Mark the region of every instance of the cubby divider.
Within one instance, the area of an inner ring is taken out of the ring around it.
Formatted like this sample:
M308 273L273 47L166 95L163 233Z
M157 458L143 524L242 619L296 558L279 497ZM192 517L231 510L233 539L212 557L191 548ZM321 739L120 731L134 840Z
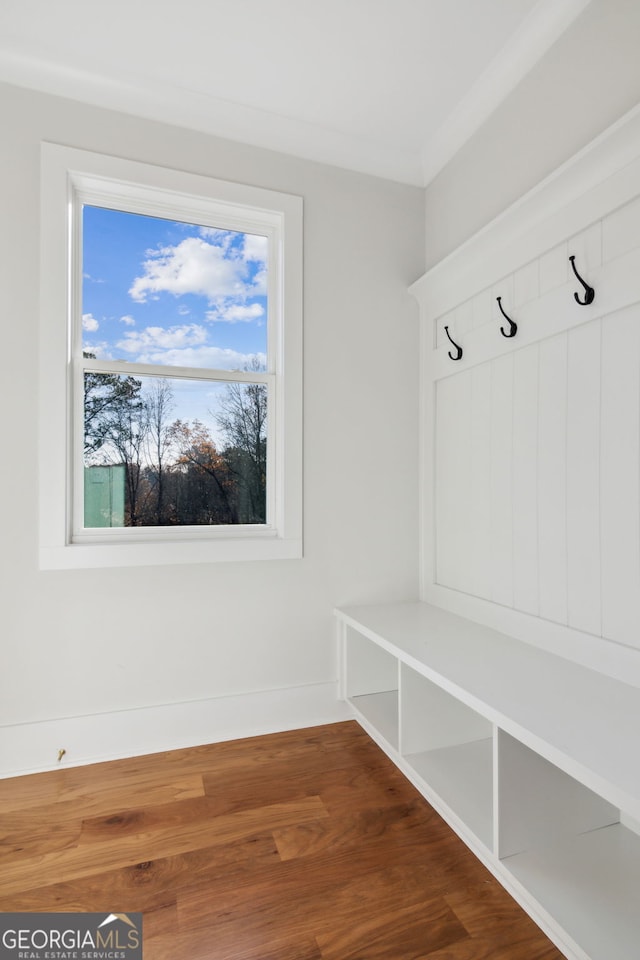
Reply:
M345 656L345 686L346 698L358 712L387 742L395 751L399 748L399 727L398 678L399 664L397 658L351 628L347 628Z
M424 783L427 791L434 794L449 807L486 847L492 848L492 723L410 667L400 664L400 752L406 763Z
M631 828L640 821L640 771L635 761L640 720L640 690L424 603L354 608L336 611L343 654L342 690L361 723L570 960L636 960L640 954L640 836Z

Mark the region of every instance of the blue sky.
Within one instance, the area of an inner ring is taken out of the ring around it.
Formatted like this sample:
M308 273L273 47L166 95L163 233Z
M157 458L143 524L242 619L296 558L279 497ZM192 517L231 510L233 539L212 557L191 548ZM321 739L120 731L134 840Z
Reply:
M83 348L100 358L175 366L192 366L230 370L243 369L255 355L265 364L267 343L266 238L85 205L83 215Z
M179 366L242 371L257 357L263 370L266 366L267 338L267 299L266 295L267 241L265 237L200 226L86 205L83 209L82 349L100 358L165 366L173 397L173 418L204 421L216 438L216 414L224 389L220 384L200 380L171 378L171 367ZM153 385L153 378L140 377L145 390Z

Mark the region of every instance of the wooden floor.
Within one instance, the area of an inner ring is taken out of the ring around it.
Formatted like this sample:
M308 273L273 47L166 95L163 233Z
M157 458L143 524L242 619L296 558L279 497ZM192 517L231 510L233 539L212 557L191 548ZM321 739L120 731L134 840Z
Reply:
M0 911L143 912L145 960L562 960L560 954L354 721L321 727L0 781Z

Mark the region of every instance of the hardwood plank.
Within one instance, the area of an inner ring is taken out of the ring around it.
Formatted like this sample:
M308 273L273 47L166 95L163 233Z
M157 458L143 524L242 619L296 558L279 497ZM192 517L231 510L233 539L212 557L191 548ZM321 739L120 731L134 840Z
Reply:
M357 751L357 757L352 752L349 764L341 755L327 757L322 753L312 764L301 762L293 765L285 758L257 767L253 766L243 772L234 772L223 781L217 776L215 786L211 784L212 777L208 774L203 777L207 798L218 801L220 811L243 809L254 802L253 798L258 796L266 803L291 801L318 794L331 815L367 807L379 809L391 804L414 800L417 792L401 773L394 767L390 770L387 758L379 752L370 758L368 751Z
M323 960L405 960L413 960L419 956L454 942L466 936L464 928L443 900L435 900L398 907L386 913L362 915L355 922L332 927L317 936Z
M29 853L40 854L68 848L77 843L81 832L81 823L79 819L59 822L43 817L34 822L34 817L29 813L10 813L2 816L0 824L0 863Z
M494 943L506 943L514 947L516 943L529 940L540 932L537 927L529 917L523 916L519 906L494 878L476 887L445 894L444 898L471 936L492 936Z
M323 960L320 950L315 940L292 940L289 936L284 940L265 941L261 936L252 940L250 933L237 938L231 943L222 943L217 936L204 929L176 932L169 936L144 940L145 948L145 960L147 955L153 960L176 960L187 957L191 960Z
M106 869L131 866L142 861L184 853L202 846L228 842L289 823L317 819L327 814L319 798L311 797L304 800L261 807L206 820L186 821L179 826L174 824L164 825L146 833L137 833L103 840L6 864L0 879L0 897L14 890L23 890L35 886L44 872L53 871L60 880L92 876L96 871L96 861Z
M346 723L191 749L0 782L0 821L3 831L0 910L143 912L145 960L408 960L560 960L560 954L498 886L487 871L356 723Z
M425 914L425 904L439 899L440 882L432 864L426 861L419 848L415 847L404 861L392 849L387 857L372 855L368 849L343 857L324 858L314 863L298 859L275 865L255 876L250 886L230 886L221 879L179 898L178 911L181 928L194 931L202 922L216 930L216 946L225 954L240 937L255 942L269 943L290 937L297 942L313 934L343 932L345 937L350 937L350 948L357 951L375 927L380 943L387 943L392 931L398 932L396 917L404 917L403 924ZM445 927L446 935L434 932L432 941L425 933L421 922L416 933L421 942L442 946L453 929L456 937L467 936L466 931L455 917ZM450 909L443 901L442 910L448 914ZM410 942L411 936L406 932L404 939ZM353 939L357 929L361 939ZM340 950L348 948L341 940Z
M415 960L563 960L562 956L556 948L548 941L541 941L539 936L537 940L527 943L513 944L498 946L492 938L486 939L469 938L461 940L442 949L415 958Z
M163 803L182 798L202 796L204 792L201 775L197 773L172 778L162 771L164 754L158 754L153 760L146 758L142 769L140 759L134 767L132 761L114 761L113 782L104 783L104 763L68 770L55 771L18 778L11 778L0 781L0 816L11 812L25 812L41 808L44 797L47 804L55 803L59 819L70 819L89 813L96 815L111 809L119 796L130 805ZM127 790L123 791L122 783L127 783Z
M228 844L199 849L180 855L141 862L127 868L101 871L91 876L35 888L0 898L0 911L18 910L43 912L48 910L97 912L104 908L105 903L116 904L112 912L147 912L159 906L176 905L177 890L183 895L191 889L198 889L205 884L211 887L221 876L225 885L236 884L240 885L254 878L259 863L279 863L279 856L272 836L269 832L263 835L254 836Z
M276 829L273 834L281 860L318 855L334 854L345 849L350 850L365 842L378 844L386 843L397 851L399 847L407 845L413 848L428 836L432 843L440 829L442 837L450 835L450 829L432 808L425 805L421 798L416 798L409 802L387 807L368 809L350 814L342 814L318 821Z

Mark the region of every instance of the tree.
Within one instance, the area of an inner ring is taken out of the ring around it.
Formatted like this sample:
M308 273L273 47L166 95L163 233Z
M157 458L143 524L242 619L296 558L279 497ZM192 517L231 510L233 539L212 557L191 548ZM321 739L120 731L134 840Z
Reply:
M110 459L106 462L125 464L126 504L126 526L138 526L140 521L139 509L143 462L143 453L148 427L148 420L144 402L140 394L140 383L132 378L127 376L126 381L133 381L129 386L129 392L125 392L120 400L110 411L108 422L108 434L101 448L105 453L111 453Z
M173 443L174 433L168 419L170 413L175 406L172 389L168 381L164 378L154 380L146 393L144 403L147 428L145 437L148 468L146 472L151 485L154 503L154 524L163 525L168 522L165 498L165 484L167 468L167 460Z
M226 386L225 394L220 403L220 411L216 416L217 423L227 442L224 452L229 468L236 478L236 496L240 523L264 523L266 519L267 426L267 386L262 383L231 383ZM245 370L259 372L262 366L255 357Z
M96 460L96 455L113 436L115 425L122 417L122 408L139 402L142 383L133 377L109 373L86 371L84 377L84 443L85 459ZM84 351L83 356L87 359L96 359L94 354Z
M239 522L233 494L233 478L224 455L219 453L207 427L198 420L193 421L191 425L178 419L171 428L172 437L180 451L176 466L180 472L178 483L181 501L179 515L182 523L221 523L234 524ZM203 478L208 478L209 483L202 485Z

